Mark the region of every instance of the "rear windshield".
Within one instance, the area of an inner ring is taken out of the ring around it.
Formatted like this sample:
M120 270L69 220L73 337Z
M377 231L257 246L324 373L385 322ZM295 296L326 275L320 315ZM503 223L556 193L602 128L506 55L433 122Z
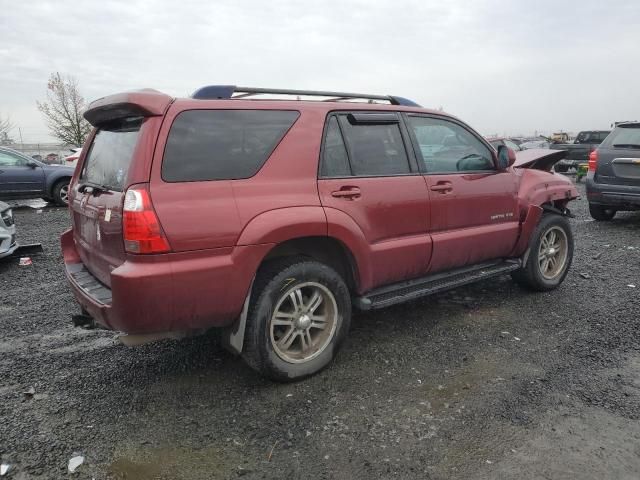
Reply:
M300 114L295 111L256 110L193 110L181 113L174 122L170 131L165 149L162 167L162 178L168 182L223 180L249 178L257 173Z
M632 126L616 128L607 138L603 145L605 147L640 149L640 124L635 124Z
M137 142L143 118L137 117L119 120L99 128L88 152L80 179L81 182L86 182L106 187L112 190L122 191L135 146Z

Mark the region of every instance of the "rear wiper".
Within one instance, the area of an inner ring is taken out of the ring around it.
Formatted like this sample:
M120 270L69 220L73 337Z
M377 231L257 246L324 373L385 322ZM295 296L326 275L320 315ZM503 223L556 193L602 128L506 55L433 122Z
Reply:
M613 147L616 148L629 148L640 149L640 144L613 144Z
M99 193L106 192L110 190L110 186L88 182L84 182L79 185L78 190L79 192L84 193L96 194Z

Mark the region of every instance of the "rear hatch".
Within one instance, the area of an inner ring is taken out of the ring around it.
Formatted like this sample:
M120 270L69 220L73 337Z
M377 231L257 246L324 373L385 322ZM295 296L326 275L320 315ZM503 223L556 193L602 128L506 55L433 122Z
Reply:
M89 149L77 181L73 186L73 198L71 202L72 218L77 249L86 268L102 283L110 286L110 272L125 261L125 253L122 235L122 208L124 192L129 171L139 139L144 117L137 116L112 120L98 128Z
M630 123L620 125L611 133L599 147L597 151L597 167L595 180L599 183L630 186L640 186L640 123Z

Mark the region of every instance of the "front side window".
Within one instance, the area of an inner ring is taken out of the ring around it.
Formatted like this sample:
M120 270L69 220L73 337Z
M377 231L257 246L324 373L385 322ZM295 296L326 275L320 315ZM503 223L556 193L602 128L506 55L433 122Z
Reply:
M13 155L7 152L0 152L0 166L6 166L4 167L13 166L24 166L27 164L27 160L15 155Z
M166 144L162 166L162 178L168 182L224 180L249 178L257 173L300 114L296 111L260 110L192 110L180 113L173 123Z
M441 119L428 117L410 116L409 122L414 134L419 148L417 154L421 159L426 173L447 173L495 170L492 153L484 144L466 129L455 123Z
M408 158L401 133L399 123L385 123L381 124L371 123L361 123L352 120L351 116L341 116L340 120L346 143L348 147L351 169L354 176L387 176L411 174Z

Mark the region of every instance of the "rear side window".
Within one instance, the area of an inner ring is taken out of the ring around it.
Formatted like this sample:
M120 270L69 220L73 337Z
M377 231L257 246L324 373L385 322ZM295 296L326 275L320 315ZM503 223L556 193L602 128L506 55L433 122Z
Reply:
M112 190L122 191L124 183L138 138L143 118L138 116L119 120L100 127L97 132L89 149L80 178L80 182L87 182L106 187Z
M623 148L634 149L640 149L640 124L635 124L632 126L616 128L607 138L603 145L606 147Z
M162 178L168 182L223 180L248 178L256 174L300 114L296 111L254 110L193 110L180 113L172 125L165 149L162 167Z
M409 174L410 170L409 162L400 129L399 123L380 124L364 123L353 123L344 116L340 116L340 120L346 143L349 149L351 170L355 176L385 176Z

